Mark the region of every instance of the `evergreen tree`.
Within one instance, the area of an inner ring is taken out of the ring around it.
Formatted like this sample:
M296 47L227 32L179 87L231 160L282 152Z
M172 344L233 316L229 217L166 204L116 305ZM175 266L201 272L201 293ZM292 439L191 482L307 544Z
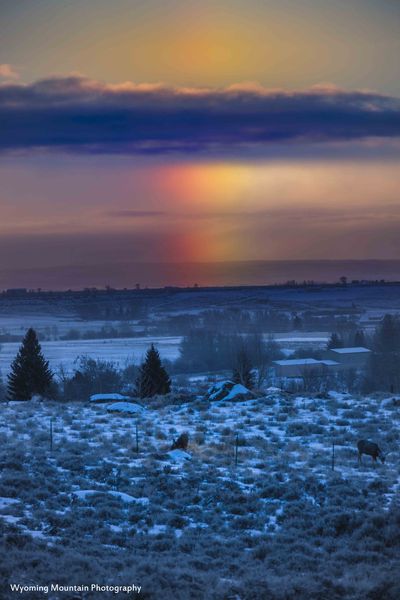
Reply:
M392 393L397 393L400 389L400 323L399 318L389 314L385 314L384 318L376 330L373 340L372 349L373 351L370 357L367 372L365 390L369 392L374 390L385 391Z
M292 325L294 330L301 330L303 327L303 321L301 317L299 315L295 314L292 321Z
M151 397L155 395L163 395L168 394L171 390L171 382L168 373L162 365L159 353L152 343L147 353L144 361L140 368L136 383L136 394L141 398Z
M247 388L251 390L254 386L254 377L252 368L250 360L245 348L241 348L238 353L236 360L236 364L233 370L232 376L233 382L241 384Z
M390 314L386 314L380 325L377 329L374 338L374 350L378 352L388 353L391 352L400 352L400 324L399 319Z
M330 338L327 344L327 349L339 348L343 347L343 343L341 339L338 335L337 333L332 333Z
M53 379L53 374L49 368L48 361L45 360L35 331L31 327L27 332L23 340L17 355L11 366L11 372L8 377L8 399L23 401L30 400L35 394L44 395L49 389Z
M366 343L366 341L364 333L362 330L357 330L354 336L354 346L357 347L365 347Z

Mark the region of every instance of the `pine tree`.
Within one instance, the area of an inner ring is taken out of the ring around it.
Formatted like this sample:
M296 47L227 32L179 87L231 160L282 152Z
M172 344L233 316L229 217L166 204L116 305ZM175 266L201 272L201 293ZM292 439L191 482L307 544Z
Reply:
M354 346L357 347L365 347L366 343L366 341L364 333L362 330L357 330L354 336Z
M385 353L394 352L400 352L400 321L391 314L386 314L376 331L374 338L374 350Z
M387 313L380 324L376 329L372 342L372 353L370 357L367 369L366 385L365 388L367 392L376 390L397 393L400 389L400 322L399 318Z
M158 350L152 344L147 353L144 361L140 368L138 376L136 380L136 394L141 398L151 397L155 395L163 395L168 394L171 390L171 382L167 372L162 365Z
M11 372L8 376L8 399L23 401L30 400L35 394L43 395L48 391L53 379L53 374L49 368L48 361L45 360L35 331L31 327L27 332L23 340L17 355L11 366Z
M292 324L294 330L301 330L303 326L303 321L301 317L299 315L295 314L293 317Z
M232 375L233 382L241 384L247 388L251 390L254 386L254 377L252 368L250 360L248 354L244 348L239 350L237 355L236 362Z
M339 348L343 347L343 343L341 339L338 335L337 333L332 333L330 338L327 344L327 349L338 348Z

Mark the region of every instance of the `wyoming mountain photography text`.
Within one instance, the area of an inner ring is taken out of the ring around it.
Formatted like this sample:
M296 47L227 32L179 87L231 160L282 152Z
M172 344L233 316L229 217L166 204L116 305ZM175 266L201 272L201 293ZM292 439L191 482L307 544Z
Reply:
M39 592L46 596L51 592L80 594L88 592L94 592L98 593L107 592L111 592L114 594L125 594L140 593L140 586L132 585L115 585L117 586L96 584L84 585L61 585L57 583L52 583L49 585L32 585L10 584L11 591L20 594L26 594L30 592Z
M145 600L400 600L400 1L389 0L0 0L0 600L106 600L118 597Z

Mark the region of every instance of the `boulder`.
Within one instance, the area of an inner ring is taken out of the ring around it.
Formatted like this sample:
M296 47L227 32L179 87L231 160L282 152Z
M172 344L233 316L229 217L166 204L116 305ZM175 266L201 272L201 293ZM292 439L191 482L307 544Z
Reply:
M107 411L110 412L128 414L128 415L133 414L140 414L145 409L141 405L133 403L125 402L117 402L107 406Z
M229 401L241 401L250 400L256 398L255 394L247 388L241 384L236 384L229 380L215 383L208 391L205 397L210 401L218 401L222 400Z

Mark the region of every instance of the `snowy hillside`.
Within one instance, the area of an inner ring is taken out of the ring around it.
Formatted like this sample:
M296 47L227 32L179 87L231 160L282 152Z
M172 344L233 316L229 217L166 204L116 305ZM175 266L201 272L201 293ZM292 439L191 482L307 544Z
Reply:
M0 480L1 578L4 582L23 581L27 569L36 582L79 583L83 581L104 581L124 584L128 581L142 586L141 598L250 599L281 600L399 598L398 572L400 543L399 468L399 427L400 399L391 397L357 398L334 393L324 399L293 396L272 388L265 397L243 402L210 402L199 399L192 403L151 408L151 401L139 415L107 413L107 405L74 403L68 405L34 402L2 404L0 410ZM356 441L361 438L375 440L388 455L384 466L364 456L362 466L357 465ZM169 452L173 439L186 430L190 437L188 450ZM50 418L53 422L53 446L50 450ZM335 445L335 470L332 470L332 441Z

